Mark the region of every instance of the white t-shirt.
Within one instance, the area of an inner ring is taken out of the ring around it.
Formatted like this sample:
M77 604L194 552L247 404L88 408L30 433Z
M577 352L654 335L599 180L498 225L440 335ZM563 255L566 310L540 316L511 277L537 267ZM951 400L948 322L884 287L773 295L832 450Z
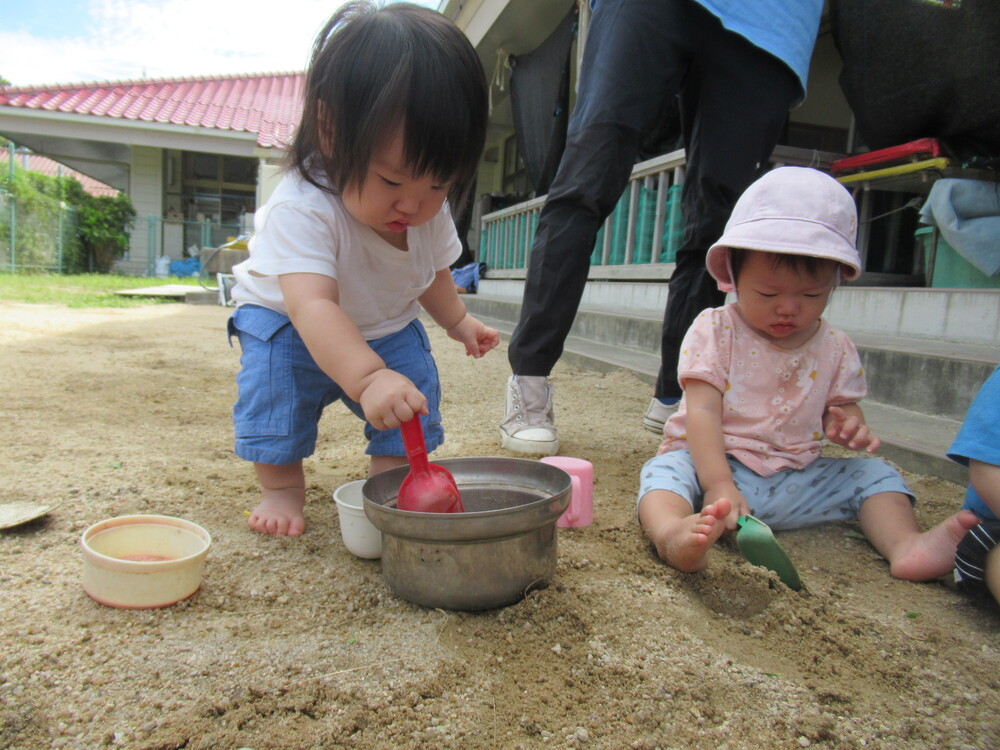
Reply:
M231 293L236 305L255 304L288 315L279 284L279 274L314 273L337 279L341 306L368 341L400 331L420 314L418 299L433 281L437 271L449 267L461 254L461 246L446 200L439 214L421 226L407 229L408 252L392 247L367 226L357 221L347 212L338 196L322 191L293 172L286 174L266 205L255 213L255 233L249 244L250 258L232 269L237 282Z

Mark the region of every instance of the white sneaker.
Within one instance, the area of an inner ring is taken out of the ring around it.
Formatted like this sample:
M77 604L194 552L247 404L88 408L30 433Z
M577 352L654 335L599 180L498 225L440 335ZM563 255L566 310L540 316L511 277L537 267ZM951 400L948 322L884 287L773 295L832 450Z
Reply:
M500 427L501 447L514 452L541 455L555 455L560 448L556 432L552 402L552 387L545 376L521 376L511 375L507 382L505 390L505 407L504 420Z
M664 404L654 397L651 401L643 418L643 424L648 430L658 433L662 435L665 423L669 417L673 415L677 410L679 402L670 405Z

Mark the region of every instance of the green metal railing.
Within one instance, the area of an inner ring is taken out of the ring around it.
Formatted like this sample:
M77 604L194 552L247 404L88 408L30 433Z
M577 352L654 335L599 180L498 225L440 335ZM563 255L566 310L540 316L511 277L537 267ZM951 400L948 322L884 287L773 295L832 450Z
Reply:
M685 150L677 150L640 163L634 168L627 189L599 231L591 257L591 276L599 275L602 268L610 272L625 267L634 274L642 274L644 268L653 276L661 276L669 269L683 240L683 219L680 202L686 162ZM519 204L486 214L482 218L478 259L488 265L494 278L524 276L545 195ZM771 165L810 166L826 170L838 155L778 145L772 156Z

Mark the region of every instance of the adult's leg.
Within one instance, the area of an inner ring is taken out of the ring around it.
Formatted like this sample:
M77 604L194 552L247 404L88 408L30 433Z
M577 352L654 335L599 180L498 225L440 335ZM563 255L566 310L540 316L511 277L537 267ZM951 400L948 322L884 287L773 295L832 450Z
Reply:
M744 38L723 28L717 19L702 11L708 17L702 27L699 52L682 92L682 115L687 155L687 165L681 198L685 224L685 240L677 255L675 271L670 281L661 339L661 367L654 394L658 399L679 398L682 392L676 379L680 346L687 329L701 310L722 304L724 299L703 263L708 249L721 235L737 198L756 177L767 170L769 157L784 126L790 106L800 94L799 80L783 62L751 44Z
M567 145L541 214L531 253L520 317L507 353L514 375L548 376L560 356L584 290L597 232L621 196L635 162L640 143L662 112L664 101L676 93L683 73L680 62L686 54L683 26L694 4L689 0L602 0L595 8L588 33L576 105L568 128Z
M639 132L612 124L589 125L568 136L567 145L539 220L529 261L519 320L508 349L508 358L514 375L548 376L561 355L586 285L591 255L601 223L613 209L628 180L638 148Z

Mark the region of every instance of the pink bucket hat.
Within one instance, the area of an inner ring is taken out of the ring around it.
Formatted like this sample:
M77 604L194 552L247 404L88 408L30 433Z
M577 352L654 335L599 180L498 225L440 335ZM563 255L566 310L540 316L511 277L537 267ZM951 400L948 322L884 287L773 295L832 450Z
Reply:
M706 258L706 266L723 293L734 291L728 250L733 248L802 255L834 260L842 264L841 279L849 280L857 279L861 271L860 257L856 248L857 210L851 194L832 177L815 169L799 167L779 167L768 172L748 187L735 205L722 237L709 249Z

